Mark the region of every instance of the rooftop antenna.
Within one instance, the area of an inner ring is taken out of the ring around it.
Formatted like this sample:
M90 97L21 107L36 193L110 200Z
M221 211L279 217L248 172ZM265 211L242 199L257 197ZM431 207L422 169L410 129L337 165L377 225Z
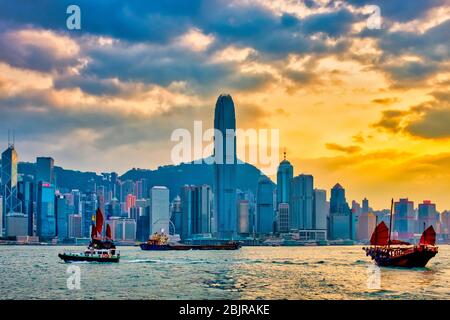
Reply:
M8 129L8 146L9 148L13 148L14 147L15 139L15 131L13 130Z

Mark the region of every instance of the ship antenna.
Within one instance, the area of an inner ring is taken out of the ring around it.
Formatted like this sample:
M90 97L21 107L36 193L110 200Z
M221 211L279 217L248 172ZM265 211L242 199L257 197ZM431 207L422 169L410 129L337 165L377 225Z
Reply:
M389 235L388 246L390 246L391 242L391 238L392 226L393 212L394 200L392 197L391 204L390 218L389 229Z

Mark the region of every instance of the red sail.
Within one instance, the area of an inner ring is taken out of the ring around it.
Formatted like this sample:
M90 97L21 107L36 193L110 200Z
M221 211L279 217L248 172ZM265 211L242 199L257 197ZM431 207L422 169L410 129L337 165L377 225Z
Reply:
M103 215L99 207L96 212L96 229L97 233L101 236L102 235L103 221Z
M436 239L436 234L434 229L433 226L430 226L424 231L421 237L419 244L428 245L435 245Z
M389 232L388 228L384 222L383 221L379 224L378 224L373 233L370 240L370 244L373 245L379 245L383 246L388 244L389 236Z
M111 229L109 224L107 224L106 227L106 238L108 239L112 239L111 233Z

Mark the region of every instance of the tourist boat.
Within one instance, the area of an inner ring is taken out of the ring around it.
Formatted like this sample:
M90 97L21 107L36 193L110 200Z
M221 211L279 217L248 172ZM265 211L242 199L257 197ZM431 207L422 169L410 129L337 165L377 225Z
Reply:
M89 248L82 253L61 253L57 255L66 262L77 262L81 261L90 262L119 262L120 258L120 253L114 249L97 249Z
M112 240L110 227L107 223L106 230L106 237L102 239L103 217L101 210L97 208L96 219L96 225L92 224L91 241L87 249L81 253L59 253L57 256L66 262L79 262L83 261L88 262L119 262L120 258L120 254Z
M167 235L163 233L155 233L144 243L139 244L142 250L150 250L154 251L163 250L238 250L242 245L238 242L233 241L215 244L187 244L173 243L169 243L169 239Z
M421 267L425 267L429 260L435 256L438 252L438 248L435 244L436 240L436 234L433 227L429 226L423 233L418 244L414 245L400 240L391 240L391 228L388 228L384 222L377 225L370 239L370 247L364 247L367 256L370 256L378 266L391 267L403 267L408 268ZM390 227L392 226L392 222L393 200L392 200L390 220Z

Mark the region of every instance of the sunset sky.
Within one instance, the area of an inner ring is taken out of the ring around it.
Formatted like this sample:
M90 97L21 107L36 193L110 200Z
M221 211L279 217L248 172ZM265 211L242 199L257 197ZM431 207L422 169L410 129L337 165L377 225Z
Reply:
M70 169L124 172L133 167L154 169L159 165L171 164L170 152L175 143L169 140L173 130L179 128L191 129L195 120L203 120L205 128L212 127L215 101L220 93L230 93L235 101L238 128L276 128L280 130L280 160L284 147L296 173L314 174L316 187L329 190L337 181L346 188L348 201L368 198L375 209L388 208L391 198L408 197L416 202L429 199L437 203L438 210L450 209L450 0L326 1L256 0L118 1L0 1L0 147L6 149L8 128L16 130L16 147L21 161L34 161L37 156L53 156L56 165ZM67 30L66 7L76 3L81 9L81 30ZM369 5L377 5L381 8L382 29L369 29L366 22L372 12Z

